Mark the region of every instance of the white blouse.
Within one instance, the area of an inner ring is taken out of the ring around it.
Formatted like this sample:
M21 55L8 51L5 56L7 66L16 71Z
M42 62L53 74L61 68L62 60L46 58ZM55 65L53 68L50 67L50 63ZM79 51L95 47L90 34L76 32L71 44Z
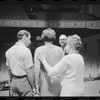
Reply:
M61 96L83 96L84 92L84 69L85 71L84 61L83 57L79 54L75 53L74 53L64 56L60 62L54 66L54 69L48 74L53 75L63 73L63 79L61 83L62 87L61 94Z

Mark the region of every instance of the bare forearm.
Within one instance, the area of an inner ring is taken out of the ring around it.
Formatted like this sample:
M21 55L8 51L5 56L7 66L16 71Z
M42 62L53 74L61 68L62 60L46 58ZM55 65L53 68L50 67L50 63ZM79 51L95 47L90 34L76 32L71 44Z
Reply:
M34 66L30 67L30 68L26 70L26 72L29 82L32 87L33 89L34 87L34 76L33 72L34 74L33 69L32 67Z
M27 72L27 76L30 84L32 88L36 88L34 86L34 77L32 72L28 73Z
M10 69L8 69L8 74L10 79L9 80L11 83L13 75L12 74Z
M39 77L40 69L37 69L36 67L35 72L35 83L36 93L39 94L40 93L39 88Z
M37 86L39 83L39 75L40 71L37 69L35 69L35 85Z

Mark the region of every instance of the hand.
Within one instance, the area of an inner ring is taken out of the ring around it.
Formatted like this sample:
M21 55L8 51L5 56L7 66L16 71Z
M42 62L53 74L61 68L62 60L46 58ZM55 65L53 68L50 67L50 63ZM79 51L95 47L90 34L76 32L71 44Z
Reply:
M57 76L52 76L50 79L51 83L54 84L58 82L60 82L60 76L59 75Z
M36 89L34 88L32 89L34 94L36 94Z
M39 90L35 88L33 88L32 91L33 91L33 95L37 97L38 96L40 96Z
M36 94L39 95L40 95L39 89L39 85L36 85Z
M45 60L46 55L44 54L37 54L37 60L38 58L41 62Z
M11 84L12 80L8 80L8 82L7 82L9 86L10 88L11 86Z

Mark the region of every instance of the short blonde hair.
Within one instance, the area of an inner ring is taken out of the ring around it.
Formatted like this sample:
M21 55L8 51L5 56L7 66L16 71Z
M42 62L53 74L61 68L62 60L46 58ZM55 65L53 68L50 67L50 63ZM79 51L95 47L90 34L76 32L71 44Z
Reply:
M67 40L67 44L71 45L70 46L78 51L80 51L80 50L82 47L82 42L80 37L76 34L75 35L69 36L68 36Z
M56 38L56 33L53 29L49 28L48 28L44 30L43 31L41 37L43 41L54 41Z
M25 30L20 30L17 35L17 40L23 39L22 38L25 34L27 37L31 34L27 31Z

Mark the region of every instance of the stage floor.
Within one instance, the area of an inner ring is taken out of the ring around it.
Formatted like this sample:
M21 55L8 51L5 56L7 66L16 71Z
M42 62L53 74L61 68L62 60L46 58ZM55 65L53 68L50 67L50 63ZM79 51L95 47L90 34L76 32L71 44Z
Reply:
M96 80L98 81L94 81L84 82L85 83L85 87L84 96L88 97L89 96L98 96L99 98L100 94L100 80ZM1 91L0 92L0 96L9 96L9 92L7 87L5 88Z

